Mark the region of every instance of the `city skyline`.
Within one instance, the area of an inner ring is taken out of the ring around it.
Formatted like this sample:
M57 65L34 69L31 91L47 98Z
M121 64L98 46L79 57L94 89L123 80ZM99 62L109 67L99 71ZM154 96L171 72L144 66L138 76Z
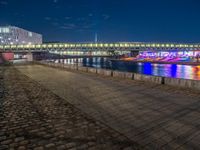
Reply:
M196 0L178 0L174 1L170 0L161 2L158 0L147 1L147 0L138 1L124 0L126 1L118 0L114 1L98 0L93 1L89 0L83 1L78 0L74 1L54 0L47 0L40 2L39 0L29 1L22 0L17 2L12 0L0 0L0 26L11 25L16 26L42 34L45 42L53 41L66 42L95 42L95 35L98 34L98 42L121 42L125 41L130 42L176 42L199 43L200 39L199 35L200 33L199 27L200 23L198 19L200 12L198 8L200 2Z

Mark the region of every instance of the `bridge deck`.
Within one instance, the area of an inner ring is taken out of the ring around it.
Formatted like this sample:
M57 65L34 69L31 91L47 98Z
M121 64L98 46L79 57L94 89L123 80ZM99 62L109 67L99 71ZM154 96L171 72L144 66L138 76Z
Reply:
M193 148L200 149L200 113L199 109L200 105L200 94L191 91L178 89L166 86L132 81L121 81L117 79L105 78L84 73L71 72L45 67L43 66L35 65L33 66L18 66L17 68L24 74L35 80L45 87L80 109L94 118L101 121L140 144L152 149L160 149L161 147L167 149L189 149Z

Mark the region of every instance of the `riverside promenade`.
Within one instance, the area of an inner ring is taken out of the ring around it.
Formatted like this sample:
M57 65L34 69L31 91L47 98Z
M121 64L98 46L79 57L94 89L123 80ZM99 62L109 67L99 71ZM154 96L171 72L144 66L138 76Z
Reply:
M109 127L105 124L91 117L72 105L67 101L59 97L27 76L21 73L13 67L4 66L0 66L0 150L14 149L19 150L26 150L28 149L41 150L45 149L50 150L94 150L98 149L107 150L113 149L120 150L118 149L127 150L136 150L142 148L138 144L132 141L117 131ZM27 66L34 68L39 66Z
M73 145L76 150L78 145L83 149L88 149L93 142L92 149L174 149L200 149L200 96L199 91L143 82L130 80L123 80L115 78L98 76L99 75L74 71L70 71L47 67L40 65L25 65L23 66L17 66L4 69L4 83L5 97L1 105L1 114L3 114L3 120L0 125L2 130L0 136L10 140L7 137L12 135L11 141L4 142L5 147L6 146L15 142L13 131L17 130L21 137L22 141L26 141L24 146L29 146L43 148L53 148L61 146ZM68 149L66 146L62 148ZM16 144L21 144L17 141Z

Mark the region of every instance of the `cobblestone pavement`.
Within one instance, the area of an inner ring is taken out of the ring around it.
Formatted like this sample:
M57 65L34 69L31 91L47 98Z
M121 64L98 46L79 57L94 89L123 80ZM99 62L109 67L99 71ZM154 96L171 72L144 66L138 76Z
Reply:
M65 149L76 150L87 149L91 150L96 149L108 150L113 149L124 149L122 150L140 149L141 147L116 131L98 121L97 121L83 113L81 111L43 87L18 71L12 67L0 67L0 150L9 149L17 149L21 150L28 149L40 150L45 149Z
M103 77L91 74L78 72L72 72L64 70L51 68L38 65L32 66L22 66L17 67L19 70L36 81L64 99L77 107L94 118L101 121L123 134L133 141L135 141L146 148L151 149L200 149L200 95L199 91L187 90L188 89L174 88L169 86L152 84L148 83L116 79L107 77Z

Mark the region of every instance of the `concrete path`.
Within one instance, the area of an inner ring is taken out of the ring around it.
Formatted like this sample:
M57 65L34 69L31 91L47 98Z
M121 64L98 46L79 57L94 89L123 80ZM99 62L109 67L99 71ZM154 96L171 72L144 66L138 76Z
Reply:
M16 67L24 74L38 82L45 87L61 97L92 117L103 122L126 136L130 139L150 149L200 149L200 95L198 92L194 92L190 90L184 90L166 86L126 80L121 82L119 79L107 78L85 73L67 71L36 65L33 66L20 66Z

